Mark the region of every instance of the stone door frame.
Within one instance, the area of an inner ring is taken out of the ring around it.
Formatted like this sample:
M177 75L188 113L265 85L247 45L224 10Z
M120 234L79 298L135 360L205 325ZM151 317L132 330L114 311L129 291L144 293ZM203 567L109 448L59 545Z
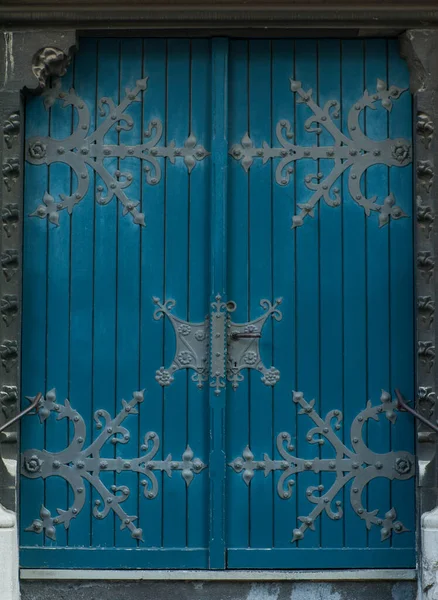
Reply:
M434 173L438 161L438 29L414 29L421 22L438 26L438 10L425 12L391 7L374 12L371 8L354 8L348 11L315 9L316 2L303 10L282 4L276 11L257 3L251 10L227 5L212 12L202 5L186 11L143 2L140 8L134 0L124 5L123 15L119 13L113 0L108 0L105 9L85 12L82 1L73 13L52 10L50 15L24 8L9 9L10 28L3 25L0 43L0 159L3 177L0 183L0 265L0 424L13 416L19 409L20 388L23 183L23 100L26 94L40 94L52 76L63 76L77 46L79 35L97 33L105 20L101 35L121 34L122 25L134 19L140 35L157 35L157 28L173 35L182 30L185 35L213 34L305 37L326 35L330 27L330 37L393 37L399 35L401 53L408 63L414 100L413 138L416 203L417 207L415 242L417 322L417 340L416 409L433 421L438 418L436 396L438 369L435 360L436 321L434 321L435 299L438 289L438 275L435 268L435 258L438 254L438 233L435 226L435 214L438 208L438 179ZM438 591L437 574L438 554L438 492L437 435L417 421L417 501L420 598L432 598ZM9 430L0 440L0 557L7 563L6 576L0 584L0 597L18 598L18 567L16 526L19 451L18 428ZM34 24L36 20L47 29L30 28L31 13ZM112 23L113 31L108 31L107 22ZM0 21L5 10L0 6Z

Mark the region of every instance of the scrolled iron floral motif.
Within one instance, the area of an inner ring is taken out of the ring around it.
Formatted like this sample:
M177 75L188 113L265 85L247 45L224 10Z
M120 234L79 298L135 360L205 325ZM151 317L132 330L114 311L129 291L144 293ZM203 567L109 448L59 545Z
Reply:
M55 390L51 390L41 399L38 414L42 424L54 412L58 421L66 418L73 427L74 434L68 447L59 452L53 453L46 450L28 449L22 456L22 476L33 479L41 478L46 479L52 476L61 477L69 484L73 493L72 505L66 510L57 507L57 516L53 516L50 510L43 505L37 518L25 530L36 533L44 533L51 539L56 541L56 526L62 525L67 529L84 507L86 496L86 482L101 498L94 501L93 516L98 519L104 519L111 511L121 520L120 530L128 528L133 538L143 542L143 531L134 523L139 517L128 515L121 505L129 497L130 491L126 485L105 485L100 476L101 471L117 473L126 472L138 473L143 478L140 482L144 489L144 498L153 499L158 496L158 481L154 472L159 470L171 478L173 471L179 471L187 486L206 466L201 459L195 458L191 447L187 446L182 455L181 460L174 460L170 454L163 460L155 460L160 447L160 437L153 431L146 433L141 449L143 455L132 458L101 458L101 450L108 442L126 444L130 438L129 430L122 425L129 415L138 414L137 406L144 400L144 391L136 391L129 402L122 400L122 409L113 419L106 410L97 410L94 415L94 420L97 430L101 432L86 446L86 425L82 416L72 408L68 400L63 404L57 403Z
M263 328L269 316L276 321L282 321L282 313L278 308L282 301L282 298L278 298L273 303L265 298L260 301L260 305L265 312L259 317L251 321L242 323L236 323L227 318L227 355L226 370L227 380L231 382L232 387L235 391L244 378L242 372L245 369L253 369L260 373L262 383L269 387L273 387L280 380L280 371L274 367L267 368L264 364L261 357L259 344L262 334Z
M363 492L372 480L381 477L391 480L406 480L414 477L415 467L415 459L411 453L402 451L382 454L376 453L366 446L363 436L363 428L370 419L377 421L384 415L393 425L396 420L397 401L392 399L389 393L382 391L380 406L374 406L369 402L353 421L350 431L351 448L347 447L337 434L341 427L342 412L336 409L329 411L324 419L314 410L315 400L307 402L301 392L293 392L293 401L300 406L299 414L306 414L315 425L308 433L306 438L309 443L321 445L328 441L335 452L334 458L320 458L306 459L295 456L291 435L285 431L278 434L276 445L281 458L273 460L265 453L262 460L256 460L248 445L241 456L234 459L229 466L237 473L241 473L245 483L249 485L256 471L263 471L265 477L275 471L281 471L277 484L277 493L282 500L291 498L295 482L294 476L302 472L333 473L336 477L327 491L323 485L307 487L306 498L315 506L308 515L297 517L301 524L293 532L292 543L302 539L307 529L315 530L315 522L324 511L331 519L338 520L343 514L339 494L350 481L350 503L357 516L364 521L368 530L374 525L380 527L382 541L388 538L394 532L398 534L408 530L398 519L395 509L391 508L383 517L379 516L379 510L367 511L362 502Z
M333 146L300 146L294 143L291 123L284 118L276 124L276 135L279 143L279 147L272 147L265 141L261 147L257 147L246 132L240 143L234 144L228 153L239 162L247 172L255 160L262 160L263 164L275 159L280 159L275 171L275 179L278 185L284 186L288 184L294 171L294 164L301 159L323 160L328 159L333 162L333 167L328 175L322 173L308 174L305 178L305 186L314 193L306 202L297 205L301 211L292 218L292 229L303 225L305 218L314 216L315 207L322 199L329 207L338 207L341 203L341 189L336 183L342 174L349 169L348 180L348 190L353 200L364 209L366 217L375 212L379 214L379 227L386 225L392 219L396 220L408 216L396 203L394 195L390 194L379 205L376 195L368 199L361 189L361 178L372 165L383 164L389 167L403 167L412 162L412 152L410 140L402 139L388 139L377 141L368 138L362 130L360 123L361 114L366 108L374 110L378 101L384 109L391 112L393 101L399 98L405 90L393 85L388 88L385 82L378 79L375 93L365 90L363 95L351 108L348 115L348 135L342 132L339 126L333 121L340 117L340 103L335 100L329 100L322 109L313 99L311 89L305 91L300 81L290 80L291 91L298 96L297 103L306 104L313 113L306 121L304 126L307 132L319 135L325 129L333 138Z
M94 171L98 179L96 190L96 202L101 205L107 205L115 196L123 207L123 216L130 214L135 224L145 225L145 215L139 210L140 200L130 199L125 191L133 182L133 175L120 166L111 172L104 160L117 158L120 162L127 158L136 158L142 163L148 185L157 185L161 180L162 174L159 159L164 158L174 165L177 159L181 158L190 174L195 165L210 154L197 140L194 134L190 133L182 147L177 147L173 140L166 145L159 145L163 132L163 123L158 119L152 119L145 129L145 142L133 145L120 143L116 144L105 143L105 136L113 129L118 132L132 130L135 121L126 111L133 102L141 102L141 92L146 92L148 77L137 81L134 88L126 90L125 96L117 106L111 98L105 97L100 99L98 106L103 121L92 132L89 107L73 88L68 91L64 91L59 80L43 93L45 106L48 110L57 100L61 101L64 108L72 106L77 114L77 126L70 136L61 140L43 136L29 138L26 142L26 161L34 165L48 165L58 162L67 164L75 174L78 182L75 191L69 195L60 195L60 201L56 200L47 190L43 197L43 201L30 216L48 220L57 226L59 225L59 212L65 209L71 214L76 204L82 201L90 187L89 168Z
M175 354L171 364L168 368L161 367L156 371L155 380L163 387L168 387L174 380L174 373L179 370L188 369L196 371L192 376L192 380L197 384L198 388L202 388L204 384L208 379L208 317L203 323L194 323L185 321L177 317L171 312L176 304L175 300L171 299L167 300L162 303L159 298L153 296L153 302L157 307L154 312L153 316L155 320L159 320L167 316L173 327L176 340L176 345Z

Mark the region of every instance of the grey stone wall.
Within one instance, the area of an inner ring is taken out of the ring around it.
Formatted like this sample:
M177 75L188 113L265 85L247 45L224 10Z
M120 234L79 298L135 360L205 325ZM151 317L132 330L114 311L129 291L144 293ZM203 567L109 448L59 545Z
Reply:
M112 582L64 582L24 581L21 586L22 600L122 600L126 599L133 600L416 600L416 582L291 582L269 583L231 582L180 582L176 581Z

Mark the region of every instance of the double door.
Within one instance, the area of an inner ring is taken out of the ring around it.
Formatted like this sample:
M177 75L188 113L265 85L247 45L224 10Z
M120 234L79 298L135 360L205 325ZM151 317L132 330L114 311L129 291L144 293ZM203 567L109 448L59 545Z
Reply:
M21 561L23 567L186 569L408 567L414 564L414 483L413 430L409 416L397 414L391 394L394 386L413 396L413 284L411 108L406 68L393 41L170 39L91 39L83 39L68 73L42 96L27 101L24 246L22 394L28 398L44 392L38 416L28 416L22 426Z

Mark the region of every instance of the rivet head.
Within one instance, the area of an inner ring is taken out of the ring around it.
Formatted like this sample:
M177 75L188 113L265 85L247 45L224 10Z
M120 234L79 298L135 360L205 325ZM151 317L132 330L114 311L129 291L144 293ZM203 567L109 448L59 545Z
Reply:
M82 461L77 461L76 466L79 469L83 469L85 465L86 464Z
M154 493L151 491L149 491L147 495L149 499L150 498L154 498Z
M106 461L101 461L100 464L100 468L103 469L107 468L108 464L108 462Z
M55 460L52 464L53 468L58 469L60 468L61 464L59 460Z
M352 440L354 444L355 442L355 444L359 442L357 441L359 441L357 437L354 437Z
M59 147L57 151L59 155L60 154L61 155L65 153L65 149L63 147Z
M78 513L78 509L74 508L73 507L72 512L73 514L77 514Z
M330 461L329 464L329 468L333 469L336 468L336 463L334 461Z
M364 510L361 508L360 508L357 510L358 514L363 514Z
M383 468L383 464L382 463L378 461L378 462L375 463L375 467L376 469L381 470Z
M76 490L79 494L83 493L84 489L85 488L80 487Z

